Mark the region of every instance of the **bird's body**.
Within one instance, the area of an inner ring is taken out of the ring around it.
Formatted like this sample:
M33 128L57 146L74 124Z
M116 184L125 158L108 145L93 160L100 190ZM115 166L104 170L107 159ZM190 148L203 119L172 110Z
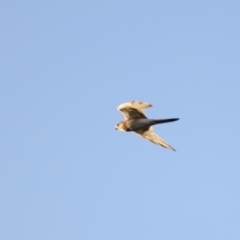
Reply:
M148 119L144 113L143 113L142 109L152 107L152 105L147 103L146 103L134 101L122 104L118 107L118 110L122 112L126 119L115 126L115 129L126 132L127 131L132 131L141 136L154 143L173 150L175 151L175 149L168 144L162 139L153 132L153 130L152 125L164 123L171 122L179 120L178 118L164 119Z

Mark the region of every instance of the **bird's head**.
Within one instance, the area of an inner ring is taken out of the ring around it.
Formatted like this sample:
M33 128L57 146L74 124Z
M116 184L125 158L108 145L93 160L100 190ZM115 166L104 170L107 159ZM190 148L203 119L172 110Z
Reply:
M115 125L115 130L125 131L124 132L126 131L124 125L124 123L122 122L119 123Z

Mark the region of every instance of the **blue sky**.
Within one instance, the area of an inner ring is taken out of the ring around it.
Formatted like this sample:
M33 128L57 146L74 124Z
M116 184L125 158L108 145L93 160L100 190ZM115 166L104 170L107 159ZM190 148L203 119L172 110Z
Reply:
M0 40L1 58L0 102L1 106L0 197L0 238L5 240L34 239L84 240L161 239L170 240L181 239L185 240L240 239L240 177L239 130L240 114L239 110L240 98L240 27L239 1L75 1L0 1L1 36ZM114 130L114 125L124 118L116 108L120 104L131 100L138 100L152 103L153 107L146 112L150 118L162 118L179 117L181 121L155 126L154 130L178 151L174 152L153 144L132 133L124 133Z

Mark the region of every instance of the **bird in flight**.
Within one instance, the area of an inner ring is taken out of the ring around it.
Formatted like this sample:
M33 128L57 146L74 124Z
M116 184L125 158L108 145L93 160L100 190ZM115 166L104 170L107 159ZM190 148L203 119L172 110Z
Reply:
M131 131L152 142L166 148L176 151L176 150L162 139L156 134L153 132L153 128L152 125L171 122L179 120L179 118L163 119L148 119L145 114L144 115L143 109L152 107L152 105L150 104L136 101L132 101L130 102L124 103L120 105L119 105L117 109L122 112L125 118L122 122L118 123L115 127L116 130L118 130L126 132Z

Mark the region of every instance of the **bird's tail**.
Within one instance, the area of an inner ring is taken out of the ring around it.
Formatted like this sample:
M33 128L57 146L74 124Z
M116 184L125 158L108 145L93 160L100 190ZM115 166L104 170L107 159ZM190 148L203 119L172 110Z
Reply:
M151 120L151 125L160 124L164 123L173 122L179 120L179 118L173 118L169 119L163 119L155 120Z

